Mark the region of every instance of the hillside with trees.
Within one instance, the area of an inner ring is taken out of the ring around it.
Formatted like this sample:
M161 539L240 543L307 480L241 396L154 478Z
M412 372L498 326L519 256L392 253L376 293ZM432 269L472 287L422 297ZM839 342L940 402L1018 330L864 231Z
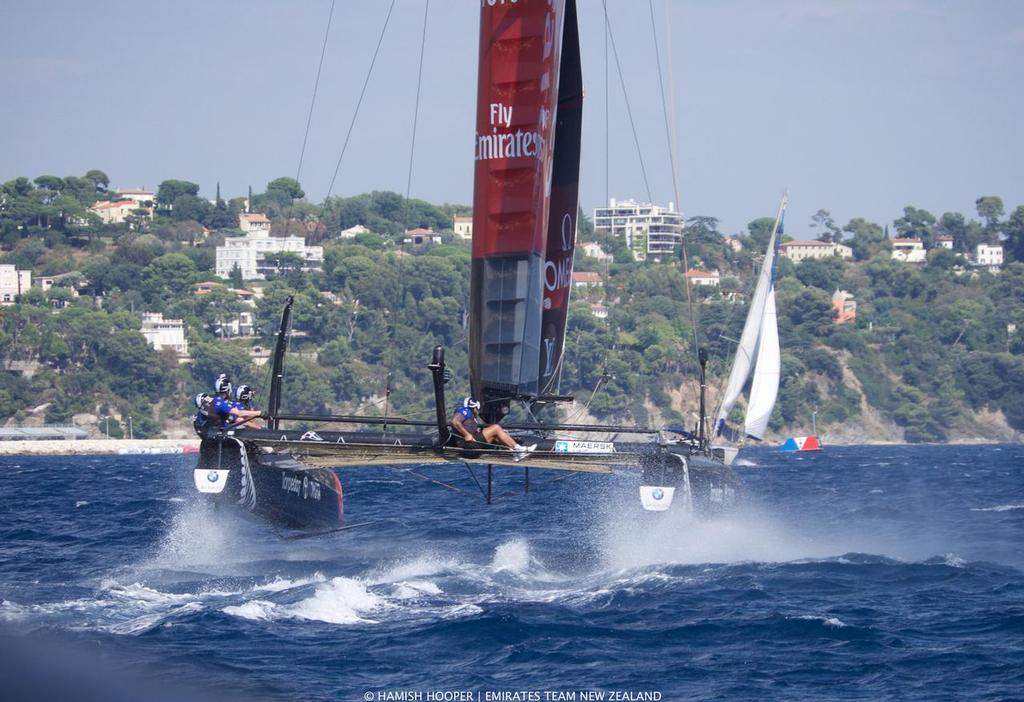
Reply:
M103 171L92 170L82 176L17 178L0 186L0 262L52 280L48 289L34 285L0 312L0 418L9 424L78 423L100 434L120 435L130 415L136 436L188 432L192 398L222 372L267 392L266 354L285 298L295 296L293 355L289 358L285 410L299 412L342 411L397 415L430 418L427 364L434 344L445 345L453 372L450 398L468 393L466 338L470 261L469 245L452 232L452 215L469 213L465 206L437 205L381 191L310 204L295 179L277 178L249 197L203 199L197 183L168 179L119 224L105 223L90 207L117 197ZM939 216L911 206L887 226L855 218L841 228L821 209L801 234L852 246L853 259L780 260L777 289L783 364L782 388L771 426L774 436L807 431L815 408L825 441L1017 439L1024 426L1024 205L1007 214L999 197L978 198L977 218L948 212ZM696 347L680 258L658 263L634 261L624 243L595 232L584 214L580 219L580 241L597 241L615 259L607 264L578 254L575 270L599 272L603 285L574 291L561 391L578 398L573 412L602 420L694 425ZM742 325L755 271L773 220L755 219L731 247L712 216L688 219L685 249L691 267L721 272L721 285L691 288L698 343L711 351L712 388L722 385ZM213 274L216 247L239 231L239 214L248 209L268 216L271 236L299 235L324 248L322 270L307 270L282 253L265 281L222 280ZM190 358L152 349L139 331L143 311L185 321ZM926 262L914 264L892 259L888 228L897 236L920 239L928 249ZM966 260L979 243L1002 243L1008 260L997 274ZM831 297L836 290L847 290L857 301L856 322L836 325ZM441 237L441 244L417 246L404 242L406 230L429 227ZM255 333L240 337L229 324L243 312L252 313ZM340 233L357 225L369 230L345 239ZM952 237L952 249L932 246L941 237ZM606 319L592 314L598 302L609 310Z

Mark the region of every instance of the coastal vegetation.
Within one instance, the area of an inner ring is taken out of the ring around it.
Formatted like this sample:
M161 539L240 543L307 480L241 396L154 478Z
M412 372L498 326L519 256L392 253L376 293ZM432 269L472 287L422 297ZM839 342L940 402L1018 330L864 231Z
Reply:
M426 363L435 344L444 344L454 374L449 397L468 394L466 334L470 262L469 244L452 233L452 217L469 208L407 199L394 193L377 192L310 203L296 180L278 177L249 199L249 207L270 217L272 236L299 234L325 247L322 271L305 271L286 253L266 281L222 280L213 274L216 247L237 230L247 197L202 199L197 183L170 179L121 224L105 224L89 207L112 196L107 174L93 169L82 176L17 178L0 186L0 262L53 280L48 290L33 285L0 315L0 419L64 423L81 414L94 416L99 431L124 432L130 415L136 437L187 425L191 397L223 371L266 392L265 358L285 298L295 296L293 353L288 364L285 409L298 412L337 410L430 417ZM842 242L853 248L852 259L780 260L777 287L783 368L780 396L770 427L778 433L808 429L812 411L827 427L863 427L863 439L881 424L907 441L939 441L968 437L998 437L1024 429L1024 205L1007 212L998 196L978 198L976 217L950 212L938 216L910 205L888 225L855 218L841 227L822 209L806 224L789 224L799 237ZM688 219L685 252L690 268L720 271L720 285L687 288L680 256L664 262L635 262L623 242L595 232L581 212L579 240L598 242L614 259L606 263L577 254L576 270L599 273L602 284L574 290L561 392L576 395L579 411L602 420L694 426L697 344L709 348L712 390L726 375L772 218L757 218L730 243L709 215ZM189 361L149 347L139 330L142 311L184 321L189 343ZM897 236L920 239L928 250L926 261L914 264L892 259L889 229ZM1002 244L1007 259L998 272L968 264L968 255L982 243ZM856 320L836 325L833 293L847 290L857 302ZM407 229L433 228L443 243L416 247L403 241ZM254 313L254 336L231 336L228 322L246 310ZM369 230L345 239L339 233L357 224ZM260 292L253 305L239 291L243 286ZM952 238L952 249L933 245L940 237ZM197 283L223 282L196 295Z

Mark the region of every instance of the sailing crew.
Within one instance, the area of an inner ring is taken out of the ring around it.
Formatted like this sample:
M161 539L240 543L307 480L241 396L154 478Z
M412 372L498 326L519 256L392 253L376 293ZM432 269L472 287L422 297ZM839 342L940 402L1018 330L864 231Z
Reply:
M212 408L215 419L219 421L221 429L230 429L262 416L262 411L240 408L232 399L232 385L229 377L225 374L221 374L215 381L216 396L212 403Z
M519 461L536 449L536 444L528 446L523 446L518 443L498 424L492 424L481 428L479 424L479 411L482 403L471 397L466 397L459 408L455 412L450 423L454 434L461 437L467 446L475 443L504 445L515 453L514 460Z
M241 409L248 410L253 409L252 402L255 396L255 391L249 386L244 384L237 387L235 391L235 406Z
M205 393L200 393L195 396L194 402L197 409L197 413L192 424L198 436L202 436L204 428L211 423L213 411L212 407L213 401L213 397Z

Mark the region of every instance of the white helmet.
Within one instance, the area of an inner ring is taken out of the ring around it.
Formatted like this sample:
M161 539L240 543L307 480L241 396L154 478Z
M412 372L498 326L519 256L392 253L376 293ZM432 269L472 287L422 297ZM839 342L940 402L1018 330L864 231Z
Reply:
M481 407L481 403L470 396L465 398L462 403L464 407L474 410L479 410Z
M210 396L205 393L200 393L195 396L194 401L196 408L201 410L206 403L210 400Z
M220 395L226 392L230 397L232 390L232 385L230 379L227 375L222 373L216 378L214 385L216 394Z
M252 401L255 394L254 390L248 385L239 385L234 393L237 401L246 403Z

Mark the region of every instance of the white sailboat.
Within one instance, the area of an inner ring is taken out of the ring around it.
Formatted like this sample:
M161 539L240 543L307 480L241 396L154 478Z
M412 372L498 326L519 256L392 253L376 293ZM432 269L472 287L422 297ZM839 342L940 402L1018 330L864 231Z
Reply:
M715 425L715 437L721 437L729 433L726 422L749 378L753 374L741 442L746 436L759 441L763 438L777 398L780 379L781 361L775 301L775 271L778 252L778 238L789 196L784 194L779 208L726 387L720 403ZM739 449L738 445L715 446L723 453L727 463L731 463Z

